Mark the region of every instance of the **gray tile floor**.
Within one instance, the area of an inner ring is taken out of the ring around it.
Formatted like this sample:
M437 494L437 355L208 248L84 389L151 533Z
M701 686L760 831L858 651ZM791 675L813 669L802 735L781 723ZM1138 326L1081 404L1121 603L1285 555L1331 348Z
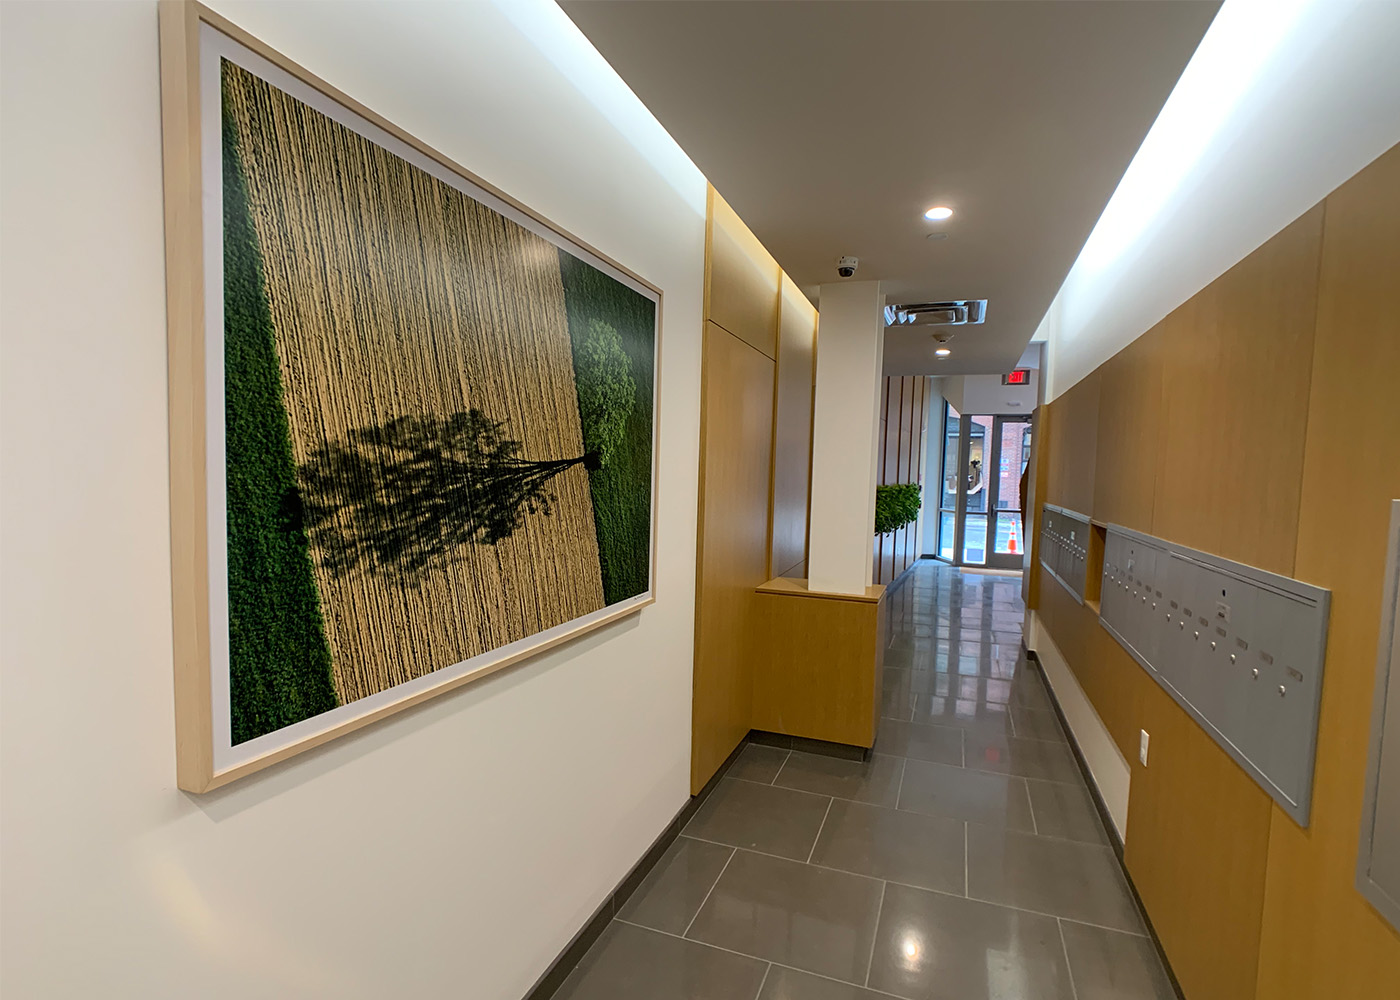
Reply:
M891 597L884 680L884 714L872 759L865 763L750 744L555 996L572 1000L874 1000L891 996L916 1000L1168 1000L1174 998L1041 682L1021 653L1020 578L973 575L924 561Z

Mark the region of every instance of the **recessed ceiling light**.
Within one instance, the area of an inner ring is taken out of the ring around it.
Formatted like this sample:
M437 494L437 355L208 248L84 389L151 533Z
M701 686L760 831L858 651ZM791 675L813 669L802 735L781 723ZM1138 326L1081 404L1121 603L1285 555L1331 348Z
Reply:
M924 213L924 217L931 221L941 221L950 218L953 214L953 210L945 206L936 206L929 209Z
M944 347L935 349L935 355L939 357L948 357L951 353L951 349Z

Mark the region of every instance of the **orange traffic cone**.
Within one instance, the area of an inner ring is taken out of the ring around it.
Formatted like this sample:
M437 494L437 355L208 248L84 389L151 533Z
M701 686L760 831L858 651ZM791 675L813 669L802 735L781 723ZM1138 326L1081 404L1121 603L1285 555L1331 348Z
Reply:
M1018 531L1016 522L1014 519L1010 524L1010 532L1008 552L1014 554L1018 552Z

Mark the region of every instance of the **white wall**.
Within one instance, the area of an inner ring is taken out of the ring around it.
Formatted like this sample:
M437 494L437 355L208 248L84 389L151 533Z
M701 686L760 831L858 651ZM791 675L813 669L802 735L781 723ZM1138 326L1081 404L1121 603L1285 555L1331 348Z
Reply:
M880 427L879 410L883 385L884 297L879 281L863 281L821 285L814 396L812 478L809 539L808 580L812 591L861 595L872 582L871 529L873 525Z
M1400 140L1400 4L1389 0L1226 0L1054 299L1034 338L1050 342L1047 399L1056 398Z
M947 398L961 414L976 415L1030 415L1036 406L1040 371L1031 369L1029 384L1022 386L1002 385L1002 375L977 375L953 376L945 379Z
M3 229L0 233L0 543L3 547L0 780L0 995L23 998L519 998L688 798L704 181L655 125L606 80L578 88L554 63L585 80L601 60L580 48L553 5L527 3L510 14L478 4L215 4L262 39L665 289L658 602L639 616L214 794L190 797L174 788L161 163L155 3L0 4Z

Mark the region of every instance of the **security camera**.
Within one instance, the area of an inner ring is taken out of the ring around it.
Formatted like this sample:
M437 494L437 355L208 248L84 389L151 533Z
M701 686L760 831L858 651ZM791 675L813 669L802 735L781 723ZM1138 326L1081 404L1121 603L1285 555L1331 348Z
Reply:
M842 278L849 278L854 275L859 264L859 259L854 256L843 256L837 260L837 269L838 275Z

